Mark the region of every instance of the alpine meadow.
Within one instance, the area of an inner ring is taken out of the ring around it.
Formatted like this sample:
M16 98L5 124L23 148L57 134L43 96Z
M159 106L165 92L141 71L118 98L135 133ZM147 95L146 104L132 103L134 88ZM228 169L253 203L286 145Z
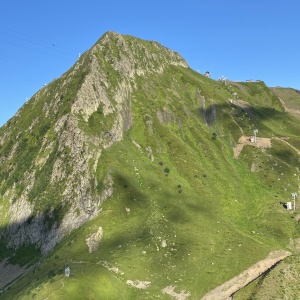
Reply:
M96 299L174 299L179 300L202 299L300 299L300 214L298 209L300 185L300 91L291 88L269 87L261 80L253 82L236 82L224 79L214 80L191 69L179 54L154 41L148 41L107 31L93 47L82 55L71 69L39 90L0 130L0 299Z

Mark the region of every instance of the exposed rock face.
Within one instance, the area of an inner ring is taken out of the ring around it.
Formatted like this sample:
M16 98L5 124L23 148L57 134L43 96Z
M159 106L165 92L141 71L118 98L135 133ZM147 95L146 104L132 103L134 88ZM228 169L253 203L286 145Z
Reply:
M90 236L90 237L86 239L86 241L89 251L89 253L92 253L98 250L100 245L100 243L103 237L103 228L101 227L99 227L98 231Z
M1 218L0 225L5 228L1 235L6 238L8 247L18 248L22 245L35 244L45 253L51 250L64 236L99 214L101 204L113 194L113 179L108 173L100 183L96 176L97 165L101 162L102 151L123 139L124 133L130 129L134 122L131 98L132 91L136 89L134 77L154 73L162 73L168 65L188 67L187 63L176 53L154 42L146 42L116 33L108 32L88 51L83 55L70 70L34 95L4 127L0 135L0 146L7 149L5 157L0 157L0 166L5 172L0 181L1 197L0 214ZM169 122L171 117L166 111L162 118ZM153 161L152 151L150 147L146 152ZM27 161L28 166L24 171L22 159ZM152 124L148 123L149 132L152 130ZM97 190L99 183L102 187L101 191Z

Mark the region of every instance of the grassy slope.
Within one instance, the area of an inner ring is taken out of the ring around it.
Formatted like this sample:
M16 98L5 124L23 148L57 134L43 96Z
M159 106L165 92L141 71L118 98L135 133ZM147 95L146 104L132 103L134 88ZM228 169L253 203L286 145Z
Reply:
M244 149L239 160L234 160L231 146L236 143L240 134L240 127L251 133L254 124L262 135L291 136L297 142L298 128L282 110L279 101L273 97L263 83L245 84L243 88L237 86L229 87L199 75L191 70L172 67L162 76L146 80L140 78L138 84L141 88L132 95L134 123L124 140L103 153L96 173L99 179L110 173L115 181L113 197L103 204L103 210L99 217L90 222L65 239L42 263L39 267L17 282L14 287L2 295L3 299L94 299L152 299L158 296L167 299L171 298L161 293L162 288L174 284L176 293L182 290L191 291L191 299L197 299L211 289L234 276L262 258L272 249L283 247L288 244L289 238L297 236L298 230L290 215L278 203L297 187L298 181L293 177L297 155L284 144L279 142L274 144L274 148L264 151L249 146ZM230 105L232 89L236 90L241 98L255 106L253 111L257 118L251 120L238 108ZM85 240L91 233L96 232L99 226L103 226L104 238L99 250L89 255ZM217 117L209 128L204 121L204 112L200 110L201 95L205 97L207 113L212 106L217 105ZM126 280L152 281L150 287L144 290L139 290L126 285ZM157 111L168 111L167 122L161 124L157 119ZM259 164L264 164L259 173L249 172L253 159ZM122 273L115 273L100 265L99 261L106 261L111 266L117 267ZM65 264L71 267L71 278L64 278L63 271ZM155 159L152 163L144 149L150 146ZM153 134L149 133L146 120L153 120ZM132 140L141 145L143 153L134 145ZM287 180L276 180L282 172ZM167 247L161 248L162 239L166 241Z
M298 90L290 88L283 88L275 87L277 88L272 88L272 91L285 102L285 105L290 109L300 110L300 93Z
M274 268L267 274L261 278L256 280L244 289L237 293L234 298L238 300L253 299L295 299L299 299L300 295L300 289L299 291L300 283L299 271L300 263L299 253L290 257L281 263L275 268Z

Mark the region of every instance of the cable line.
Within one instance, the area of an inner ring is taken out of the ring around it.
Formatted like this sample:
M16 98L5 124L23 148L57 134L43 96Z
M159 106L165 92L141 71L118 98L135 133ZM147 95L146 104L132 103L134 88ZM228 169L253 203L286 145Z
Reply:
M4 30L12 32L18 35L14 35L15 38L23 40L28 42L37 44L43 47L51 48L55 47L55 49L66 53L71 55L75 55L74 51L71 51L69 50L56 45L54 42L51 42L39 39L40 38L33 37L29 35L23 33L17 32L17 31L2 27L1 29L0 27L0 32L1 32L7 35L12 36L11 33L4 32L6 31ZM18 37L19 34L20 37Z
M15 63L23 65L28 65L32 66L37 67L46 71L54 71L57 70L53 67L54 68L49 68L45 66L43 66L33 63L29 62L25 62L5 55L0 54L0 59L2 58L6 60L8 60Z
M21 47L28 50L33 51L40 53L44 55L47 55L58 58L60 59L64 57L62 56L60 56L53 53L49 53L44 51L42 51L38 49L32 48L25 45L20 44L15 42L9 41L7 41L0 39L1 42L10 44ZM67 56L71 57L70 55Z

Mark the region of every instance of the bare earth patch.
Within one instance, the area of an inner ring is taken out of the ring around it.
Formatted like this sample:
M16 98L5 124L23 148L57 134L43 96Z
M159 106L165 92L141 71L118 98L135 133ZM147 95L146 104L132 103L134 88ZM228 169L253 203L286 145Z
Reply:
M101 265L110 271L115 273L116 274L120 275L124 275L124 271L123 273L119 268L109 264L108 262L104 261L99 261L101 262L96 263Z
M289 143L288 142L287 140L289 139L288 137L276 138L278 137L268 138L256 137L256 144L255 142L251 142L250 137L245 136L241 136L239 139L238 143L233 149L234 153L234 157L237 158L245 145L250 145L254 147L263 148L268 148L272 147L271 141L272 139L277 140L279 140L287 145L295 151L300 155L300 153L299 149L298 149Z
M139 289L144 289L148 288L151 284L151 282L149 281L141 281L137 280L133 281L132 280L128 280L127 279L126 284Z
M233 149L234 153L234 157L237 158L245 145L249 145L260 148L270 148L271 146L271 138L264 138L258 137L256 138L256 142L252 142L250 141L250 137L245 136L241 136L235 148Z
M175 286L169 285L171 286L168 286L161 291L165 294L171 295L170 296L177 300L184 300L186 299L191 295L190 292L187 292L183 290L179 293L174 292Z

